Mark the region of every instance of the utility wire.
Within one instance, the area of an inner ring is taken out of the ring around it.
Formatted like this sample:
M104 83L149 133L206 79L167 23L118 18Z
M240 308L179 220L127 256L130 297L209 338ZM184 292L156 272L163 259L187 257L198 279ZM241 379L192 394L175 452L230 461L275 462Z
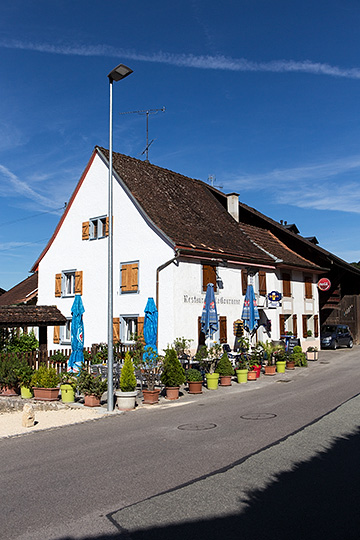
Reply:
M10 251L14 249L27 247L28 246L36 244L43 242L48 242L49 240L49 238L44 238L46 239L43 239L31 242L26 243L22 243L19 245L8 248L2 249L0 246L0 251L3 252Z
M41 215L47 214L55 212L59 210L64 210L66 207L66 203L65 205L59 208L54 209L49 211L46 211L35 214L25 217L10 221L8 221L0 223L0 226L7 225L19 222L25 220L40 216Z

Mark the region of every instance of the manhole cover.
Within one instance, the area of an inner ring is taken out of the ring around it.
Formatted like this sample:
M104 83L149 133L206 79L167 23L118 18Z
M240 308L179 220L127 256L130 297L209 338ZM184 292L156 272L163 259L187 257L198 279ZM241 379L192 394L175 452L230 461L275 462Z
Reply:
M288 383L292 382L292 381L288 379L285 379L276 381L278 383Z
M268 413L250 413L252 414L243 415L239 417L246 420L265 420L269 419L276 418L277 415L276 414Z
M185 424L178 426L179 431L180 430L199 431L207 430L217 428L217 425L212 423L194 423L192 424Z
M321 361L318 363L323 364L330 364L330 362L328 361Z

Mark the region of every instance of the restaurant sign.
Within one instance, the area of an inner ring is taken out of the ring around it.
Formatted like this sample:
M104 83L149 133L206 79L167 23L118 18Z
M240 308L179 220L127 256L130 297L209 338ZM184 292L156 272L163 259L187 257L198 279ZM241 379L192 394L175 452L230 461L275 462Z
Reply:
M280 303L282 296L280 292L276 291L271 291L268 295L268 308L275 308L280 307L281 304Z
M321 278L318 282L317 287L318 285L319 290L324 291L324 292L329 290L331 286L331 283L329 279L327 278Z

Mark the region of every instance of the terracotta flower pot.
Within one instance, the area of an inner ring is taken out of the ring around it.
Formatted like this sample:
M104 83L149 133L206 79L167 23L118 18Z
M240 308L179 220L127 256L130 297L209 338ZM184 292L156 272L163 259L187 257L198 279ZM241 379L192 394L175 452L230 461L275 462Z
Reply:
M253 371L257 372L256 373L256 378L259 378L260 376L261 369L261 365L254 365L253 367Z
M231 376L229 375L220 375L220 386L231 386Z
M160 389L151 390L143 389L143 403L146 404L153 404L158 403L159 399L159 397Z
M84 398L84 405L90 407L95 407L100 406L100 398L94 395L85 395Z
M170 400L175 400L179 399L179 393L180 387L166 387L166 398Z
M48 401L57 401L59 398L59 388L45 388L33 387L34 398L35 400Z
M190 394L201 394L202 392L202 381L188 381L189 393Z
M289 362L286 362L286 369L290 370L294 370L295 368L295 362L291 361L287 361Z
M269 366L265 366L265 375L275 375L276 373L276 367L275 365L271 365Z
M253 371L248 371L248 381L255 380L257 379L257 376L256 371L252 370Z
M3 396L11 397L12 396L17 396L18 394L15 387L5 385L0 391L0 395Z

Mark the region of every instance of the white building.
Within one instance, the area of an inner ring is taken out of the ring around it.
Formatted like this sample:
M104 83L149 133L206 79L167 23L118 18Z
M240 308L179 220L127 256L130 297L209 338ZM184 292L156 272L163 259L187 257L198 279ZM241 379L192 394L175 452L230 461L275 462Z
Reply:
M178 337L191 338L194 351L199 343L199 323L207 282L214 283L220 326L217 338L223 343L234 344L234 322L240 319L247 282L250 276L254 284L261 316L257 339L263 341L267 339L277 340L286 332L291 331L309 345L319 345L317 276L323 269L292 251L267 230L243 222L237 194L224 194L207 184L130 157L114 153L114 207L113 227L114 249L114 339L129 342L134 332L141 332L147 297L154 297L159 312L158 345L160 351ZM38 305L56 305L69 321L66 327L55 327L54 333L48 336L48 347L52 349L68 347L70 342L71 307L76 293L81 294L84 306L85 347L107 340L108 164L108 150L96 147L87 166L51 239L33 267L33 271L38 271ZM267 295L272 291L279 291L283 297L280 303L271 306Z

